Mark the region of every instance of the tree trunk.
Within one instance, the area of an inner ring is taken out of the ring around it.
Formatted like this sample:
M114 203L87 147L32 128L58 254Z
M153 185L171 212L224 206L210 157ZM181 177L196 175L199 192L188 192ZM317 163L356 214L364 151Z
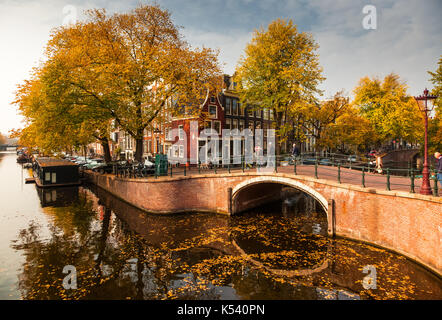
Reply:
M105 139L101 139L100 141L104 151L104 159L106 163L110 162L112 159L110 152L109 142L107 138L103 138Z
M135 155L134 157L136 161L141 162L142 162L143 156L143 144L144 140L142 136L141 138L136 138L136 148Z

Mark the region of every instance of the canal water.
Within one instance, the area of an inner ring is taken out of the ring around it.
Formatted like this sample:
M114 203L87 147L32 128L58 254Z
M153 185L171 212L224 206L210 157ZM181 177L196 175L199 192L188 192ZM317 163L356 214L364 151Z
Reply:
M169 216L149 215L90 185L73 188L39 189L33 184L24 184L24 179L32 173L18 164L14 153L0 153L0 299L442 299L442 283L440 278L404 257L379 248L343 239L332 240L326 236L327 224L324 214L310 198L288 191L287 201L266 206L233 218L212 214L184 214Z

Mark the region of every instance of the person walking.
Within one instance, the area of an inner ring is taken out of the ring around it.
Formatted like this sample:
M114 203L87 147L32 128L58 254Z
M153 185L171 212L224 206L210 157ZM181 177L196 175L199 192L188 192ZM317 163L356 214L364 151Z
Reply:
M442 189L442 155L438 152L437 151L434 155L434 156L436 159L436 165L437 175L437 179L439 182Z
M296 143L294 143L293 146L292 152L292 156L296 157L299 156L299 149L296 145Z

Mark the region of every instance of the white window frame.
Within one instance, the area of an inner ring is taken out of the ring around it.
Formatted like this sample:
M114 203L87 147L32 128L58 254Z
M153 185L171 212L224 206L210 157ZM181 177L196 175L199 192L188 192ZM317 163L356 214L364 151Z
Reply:
M184 139L184 131L183 127L184 127L183 125L179 125L178 128L179 136L179 140L183 141Z

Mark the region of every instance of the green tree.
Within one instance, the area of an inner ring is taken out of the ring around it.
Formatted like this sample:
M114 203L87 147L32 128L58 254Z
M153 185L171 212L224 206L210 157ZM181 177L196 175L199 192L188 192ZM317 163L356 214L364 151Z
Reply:
M239 85L239 93L242 103L255 106L261 108L272 109L275 117L275 125L277 142L276 151L279 155L281 143L286 139L286 132L293 129L288 119L297 114L299 109L302 105L315 103L317 94L322 93L317 87L324 78L321 74L323 69L319 66L319 58L316 52L318 46L310 34L298 30L291 20L284 20L278 19L269 24L267 30L261 29L255 30L252 41L246 46L244 56L242 56L237 67L235 77Z

